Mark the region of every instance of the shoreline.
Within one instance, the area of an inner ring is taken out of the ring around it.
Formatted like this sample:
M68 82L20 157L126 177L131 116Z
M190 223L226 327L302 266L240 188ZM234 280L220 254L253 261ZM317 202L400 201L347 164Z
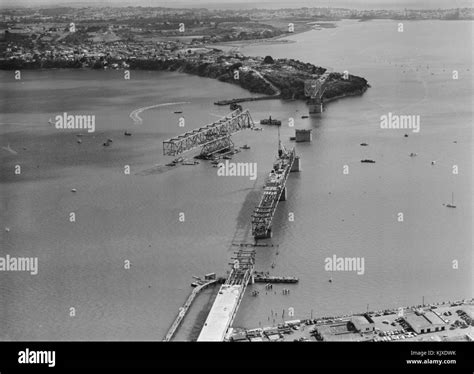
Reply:
M282 322L272 324L251 328L232 327L228 333L226 340L235 341L287 341L291 340L306 341L352 341L358 337L357 341L408 340L423 340L423 336L429 336L432 341L434 336L438 336L442 333L446 334L459 328L466 328L471 331L465 331L468 340L471 335L474 321L468 317L466 321L470 321L470 325L466 322L467 327L461 327L456 321L449 329L429 331L412 335L407 332L405 328L395 329L400 323L399 318L405 318L405 312L409 315L422 311L424 313L431 312L443 319L445 325L449 325L448 319L444 320L447 316L461 316L461 314L450 312L452 314L438 313L437 309L456 309L466 307L474 308L474 298L451 301L446 301L402 307L332 316L316 317L287 320L283 321L284 315L277 317L277 313L272 311L272 317L281 318ZM336 332L343 326L352 323L353 319L362 316L368 317L372 322L374 329L365 331L349 330L345 332ZM292 339L288 337L294 334L299 335L300 339ZM400 335L393 339L384 337ZM344 339L343 336L354 335L349 338ZM462 335L453 335L456 339ZM317 331L318 326L323 332ZM421 338L415 339L416 335ZM391 319L391 323L386 322Z

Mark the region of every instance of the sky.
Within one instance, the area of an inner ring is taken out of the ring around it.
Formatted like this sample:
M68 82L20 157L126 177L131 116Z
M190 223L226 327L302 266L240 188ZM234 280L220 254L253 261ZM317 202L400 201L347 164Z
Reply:
M315 7L336 7L360 9L395 9L399 8L426 9L446 8L469 7L473 7L473 0L0 0L0 6L56 6L63 5L78 6L83 5L136 6L191 7L216 8L225 8L229 9L236 8L286 8Z

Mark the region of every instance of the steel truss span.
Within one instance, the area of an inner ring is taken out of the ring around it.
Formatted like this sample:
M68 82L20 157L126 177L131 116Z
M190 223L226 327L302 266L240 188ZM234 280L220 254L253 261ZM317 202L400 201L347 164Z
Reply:
M285 152L281 160L285 160L286 164L283 172L283 176L280 181L276 184L269 181L265 182L263 193L259 204L255 209L252 215L252 234L255 239L269 238L271 235L271 227L273 218L279 202L285 192L286 184L288 176L292 169L296 155L294 147L291 151Z
M222 149L224 145L231 146L230 136L235 133L255 126L248 110L242 111L241 109L237 109L226 116L213 123L200 128L195 129L167 140L163 142L163 154L169 156L175 156L189 151L199 147L203 147L203 152L212 153Z

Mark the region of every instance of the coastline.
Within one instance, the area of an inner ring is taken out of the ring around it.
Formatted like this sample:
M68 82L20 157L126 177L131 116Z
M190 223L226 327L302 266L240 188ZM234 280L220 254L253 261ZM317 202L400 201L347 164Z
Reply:
M251 342L292 341L308 342L341 341L369 341L373 342L384 341L441 341L445 339L472 341L472 334L474 323L470 316L474 308L474 299L464 299L455 301L447 301L374 311L370 311L333 316L318 317L305 319L298 319L284 320L284 309L281 317L272 311L268 319L273 318L273 324L269 324L255 328L233 328L228 332L227 341ZM426 314L439 318L439 324L434 323L432 331L421 331L411 325L410 321L417 316ZM370 328L363 331L355 325L361 318L369 324ZM274 322L281 318L281 323Z

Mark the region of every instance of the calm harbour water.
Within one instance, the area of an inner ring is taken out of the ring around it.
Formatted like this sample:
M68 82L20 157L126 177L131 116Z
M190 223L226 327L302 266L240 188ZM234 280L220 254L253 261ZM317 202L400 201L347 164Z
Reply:
M1 98L2 147L9 145L18 155L1 150L0 255L39 256L39 275L0 272L0 340L161 340L190 291L192 275L200 276L211 271L223 275L232 252L231 243L235 231L248 228L251 213L276 154L277 132L273 127L260 132L246 131L232 137L237 145L248 144L252 148L233 157L235 162L258 162L258 178L254 182L245 177L219 177L211 165L184 166L159 175L140 176L134 174L170 159L162 155L162 140L181 132L175 110L183 110L187 130L206 124L229 111L212 103L218 99L249 95L244 89L214 80L175 73L133 71L129 82L120 71L24 71L22 82L13 81L13 72L0 72L5 93ZM291 36L297 43L244 47L243 54L293 58L365 77L372 86L363 96L332 102L320 118L300 119L308 111L304 102L263 101L245 104L256 121L270 115L284 121L293 116L298 128L313 128L313 143L297 144L303 171L289 176L287 201L281 204L274 220L272 241L280 247L257 249L257 268L278 275L295 275L301 279L288 295L282 295L283 286L274 286L275 294L266 294L262 284L249 287L233 326L253 327L270 324L269 314L293 307L296 318L337 314L392 307L431 302L472 297L472 115L472 22L406 22L405 33L397 33L395 21L354 22L344 21L338 27ZM63 112L96 114L96 133L85 135L80 146L74 134L53 129L47 119ZM380 116L388 113L421 115L421 131L404 138L405 130L380 130ZM324 271L324 259L333 255L365 258L365 274ZM201 322L213 298L210 290L198 300L177 339L186 339L196 333L195 321ZM142 112L143 124L135 125L128 115L137 108L172 102L191 103L152 109ZM288 146L295 130L283 125L282 138ZM457 209L444 208L454 191ZM14 177L13 166L21 164L23 174ZM360 164L362 158L374 158L377 164ZM113 145L104 149L102 142L111 136ZM76 212L76 223L68 222L69 212ZM124 165L131 165L131 175L124 175ZM295 222L288 222L288 212L295 212ZM454 163L460 168L458 176L451 173ZM404 212L404 223L397 222L398 212ZM252 289L260 289L259 297L249 296ZM459 71L459 80L451 79L453 69ZM123 137L125 128L133 132L133 137ZM185 212L185 222L178 222L179 212ZM69 317L70 307L76 308L76 317ZM125 260L131 261L131 269L123 269ZM349 166L349 175L342 174L344 164ZM453 270L452 261L458 259L459 269Z

